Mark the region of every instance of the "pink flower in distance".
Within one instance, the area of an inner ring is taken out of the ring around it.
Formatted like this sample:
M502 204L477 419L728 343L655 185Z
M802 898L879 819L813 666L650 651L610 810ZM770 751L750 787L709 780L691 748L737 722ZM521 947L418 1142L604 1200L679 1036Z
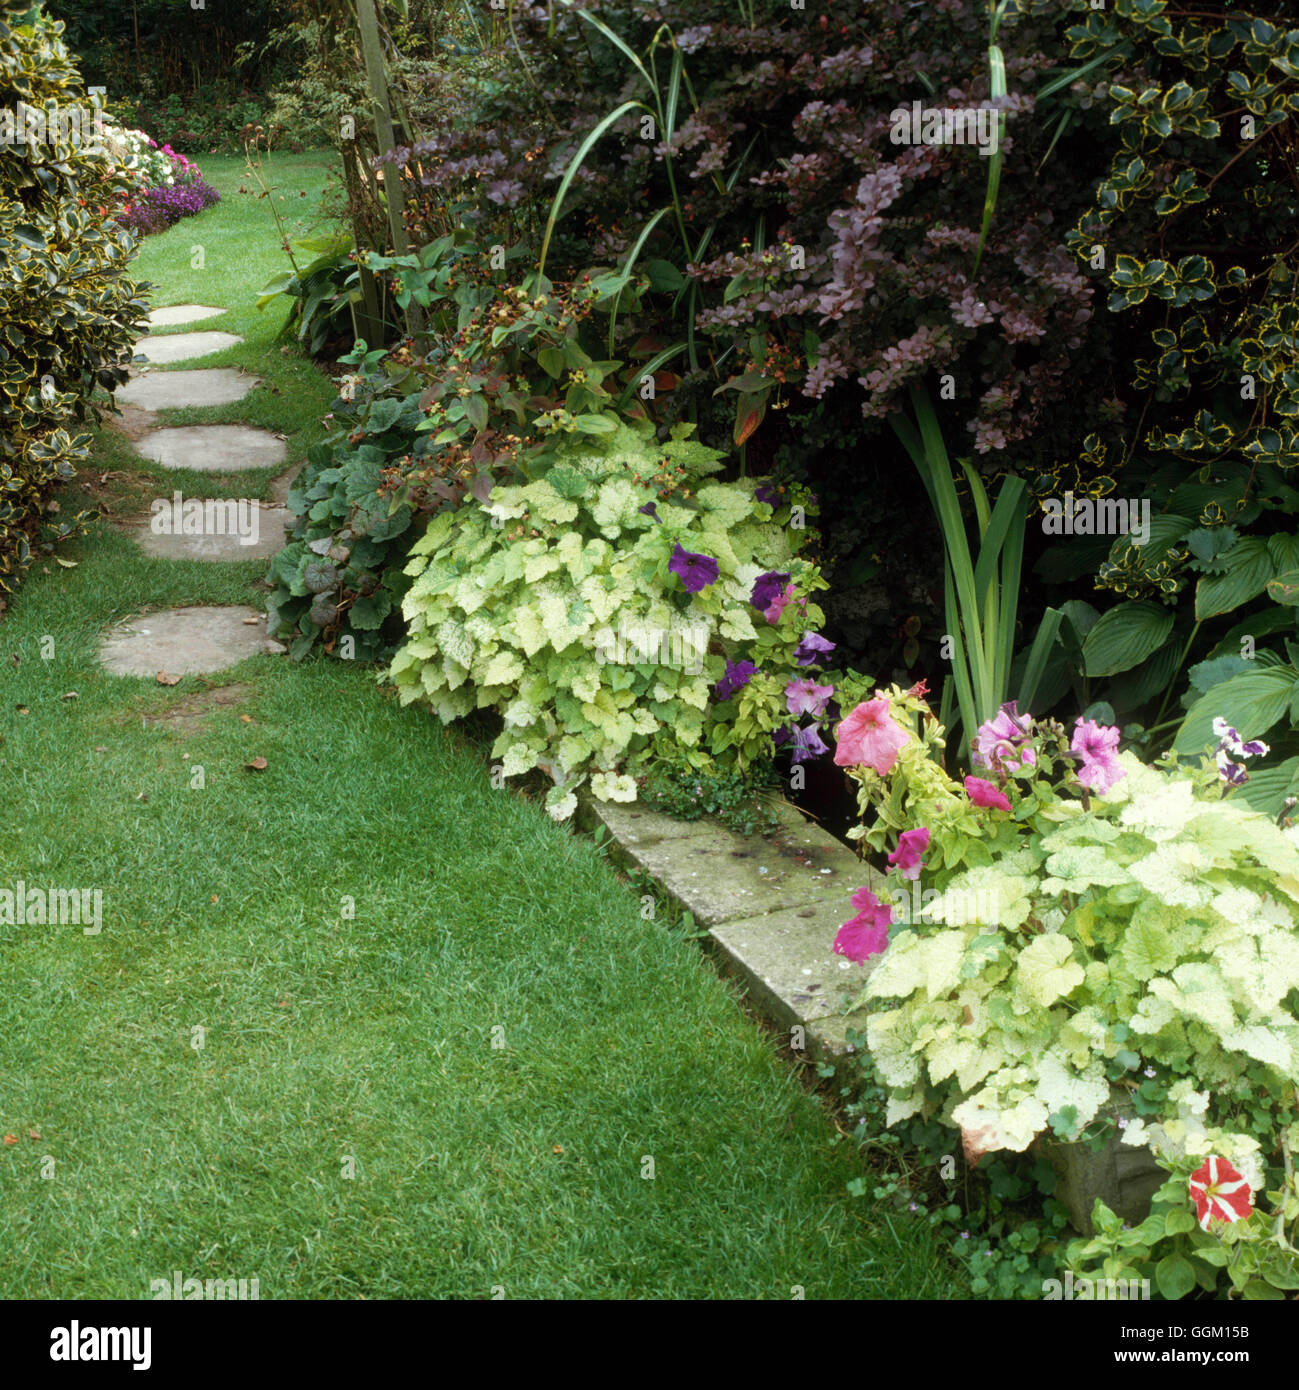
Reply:
M929 847L930 833L927 828L922 827L904 832L899 836L897 849L888 856L888 863L898 869L901 877L907 880L914 880L918 878L922 865L923 856Z
M835 765L848 767L869 766L879 775L887 775L895 765L899 751L908 741L911 736L890 718L888 697L882 695L858 705L836 728Z
M989 781L967 775L964 779L964 788L972 803L978 807L999 809L1007 812L1011 811L1011 804L1005 794Z
M1080 717L1076 721L1075 730L1070 745L1071 751L1081 756L1082 766L1078 772L1078 780L1085 787L1099 795L1103 795L1126 775L1118 760L1117 751L1121 736L1118 727L1099 725L1095 720L1084 720Z

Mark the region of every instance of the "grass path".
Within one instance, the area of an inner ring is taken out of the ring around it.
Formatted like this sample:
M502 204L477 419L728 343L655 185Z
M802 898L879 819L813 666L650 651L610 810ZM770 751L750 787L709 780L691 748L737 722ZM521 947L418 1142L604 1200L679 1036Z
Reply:
M264 657L169 689L100 672L94 651L102 627L149 604L254 603L264 566L150 560L102 523L64 553L77 567L35 566L0 631L0 883L102 889L102 934L67 926L0 926L0 1131L19 1140L0 1148L0 1297L145 1297L154 1278L258 1278L262 1298L488 1297L496 1285L509 1297L791 1297L951 1297L951 1274L928 1235L845 1195L856 1165L827 1120L690 942L650 921L591 843L554 824L531 802L492 788L474 745L384 697L367 669ZM138 273L159 283L155 305L191 300L232 309L196 328L239 331L248 342L200 365L244 365L275 387L201 418L246 421L285 432L300 459L332 392L315 368L271 343L279 318L256 314L251 296L280 264L274 231L234 160L204 160L225 201L144 246ZM92 486L111 510L159 494L234 496L213 476L162 474L106 432L97 440L97 470L127 474ZM321 160L302 156L282 168L308 196L285 201L309 225L323 180Z

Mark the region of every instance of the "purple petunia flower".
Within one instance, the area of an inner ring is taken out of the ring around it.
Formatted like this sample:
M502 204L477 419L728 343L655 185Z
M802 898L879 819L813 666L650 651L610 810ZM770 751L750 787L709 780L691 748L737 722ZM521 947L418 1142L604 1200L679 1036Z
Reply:
M719 700L727 700L745 686L759 670L754 664L746 660L734 662L727 658L725 674L713 687L715 697Z
M719 575L719 565L717 560L704 554L688 552L677 542L672 558L669 563L669 570L680 577L687 592L696 593L718 580Z
M805 632L794 653L795 663L801 666L809 666L817 663L820 657L835 650L836 644L825 639L818 634L810 632Z
M774 490L764 485L760 485L755 488L754 497L756 501L775 507L777 503L777 495ZM757 606L766 606L764 605L754 605Z
M638 513L647 515L657 522L662 522L658 514L655 503L651 502L637 509Z
M783 725L777 727L771 734L772 742L775 747L780 747L790 742L793 733L789 725Z
M805 728L794 727L792 743L791 758L793 762L799 763L824 755L830 749L819 736L819 725L813 724Z
M751 606L765 612L780 594L790 579L789 573L767 572L758 576L750 600Z

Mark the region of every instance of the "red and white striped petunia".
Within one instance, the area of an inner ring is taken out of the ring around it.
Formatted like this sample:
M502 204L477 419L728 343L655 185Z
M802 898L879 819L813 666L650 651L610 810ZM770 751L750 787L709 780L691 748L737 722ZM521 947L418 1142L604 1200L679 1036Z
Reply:
M1207 1159L1189 1178L1189 1191L1195 1203L1200 1226L1207 1231L1214 1219L1229 1223L1248 1218L1253 1210L1252 1195L1249 1183L1228 1160L1214 1156Z

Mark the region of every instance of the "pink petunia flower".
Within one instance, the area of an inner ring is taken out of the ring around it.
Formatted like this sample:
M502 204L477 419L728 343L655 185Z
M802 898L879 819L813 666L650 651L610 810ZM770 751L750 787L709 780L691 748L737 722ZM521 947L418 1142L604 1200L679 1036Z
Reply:
M880 902L868 888L862 888L853 894L851 901L859 910L856 916L843 924L836 935L832 950L857 963L864 963L870 956L882 953L888 946L888 928L892 920L893 909L890 904Z
M1200 1225L1207 1231L1214 1220L1230 1223L1249 1218L1253 1210L1252 1193L1248 1182L1228 1160L1212 1155L1189 1178L1189 1192L1194 1200Z
M764 615L769 624L773 624L779 621L785 607L795 598L795 585L791 582L781 593L777 593L771 600L769 605L764 611Z
M888 696L880 695L870 701L859 704L836 728L835 764L843 767L870 766L879 776L887 775L895 765L899 750L910 740L910 735L890 718Z
M1028 741L1031 735L1031 717L1018 714L1016 700L1002 705L996 716L978 727L974 743L973 756L975 762L997 772L1012 770L1022 765L1034 766L1036 762L1036 751Z
M1003 792L989 781L967 775L964 779L964 788L972 803L978 807L999 809L1007 812L1011 810L1010 802Z
M1117 751L1121 736L1120 730L1113 726L1102 726L1093 720L1083 720L1080 716L1076 721L1075 730L1070 745L1071 751L1079 755L1083 761L1078 773L1078 781L1085 787L1102 796L1126 775L1118 760Z
M835 691L833 685L817 685L810 678L790 679L784 691L789 712L795 716L808 714L819 718L824 712L826 703Z
M922 867L922 859L929 846L930 834L928 828L922 827L906 831L899 836L897 849L888 856L888 864L898 868L900 877L906 880L914 880L918 878Z

